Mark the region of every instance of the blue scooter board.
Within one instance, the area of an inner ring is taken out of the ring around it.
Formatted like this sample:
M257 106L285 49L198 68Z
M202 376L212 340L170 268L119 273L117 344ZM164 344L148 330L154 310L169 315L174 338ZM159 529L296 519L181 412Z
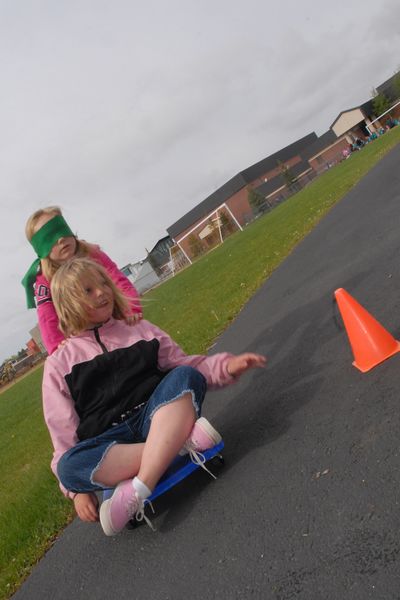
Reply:
M200 467L200 465L191 461L190 457L188 454L184 456L179 456L175 458L171 465L160 480L149 499L151 501L152 501L170 489ZM212 448L200 453L204 456L206 462L217 456L222 462L223 460L222 456L220 453L224 446L223 440Z
M148 500L152 501L173 487L184 479L194 471L200 468L200 465L191 461L189 454L182 456L177 456L171 464L159 482ZM223 463L223 459L221 452L224 447L224 443L222 440L218 444L211 448L202 452L201 453L207 462L216 457ZM103 491L103 500L110 498L113 492L113 489Z

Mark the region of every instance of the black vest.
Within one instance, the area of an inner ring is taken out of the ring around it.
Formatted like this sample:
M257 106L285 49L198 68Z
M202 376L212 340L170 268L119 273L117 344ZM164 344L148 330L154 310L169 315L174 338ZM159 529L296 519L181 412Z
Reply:
M141 340L129 347L117 349L109 352L103 347L104 353L97 356L91 360L74 365L70 373L64 377L74 402L76 411L80 419L80 423L77 429L78 438L82 440L96 436L105 431L125 413L141 403L147 401L159 383L167 373L158 370L158 354L159 344L158 340L154 339L150 341Z

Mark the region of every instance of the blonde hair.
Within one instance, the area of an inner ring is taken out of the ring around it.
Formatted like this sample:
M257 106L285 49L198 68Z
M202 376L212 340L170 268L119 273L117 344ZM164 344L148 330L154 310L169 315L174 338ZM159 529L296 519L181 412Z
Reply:
M129 312L128 300L115 285L104 268L97 263L87 258L74 258L59 267L54 276L51 283L51 294L59 320L59 327L65 336L75 335L87 329L91 323L86 309L90 304L87 299L86 293L82 282L83 278L93 284L105 283L113 292L114 307L112 315L116 320L123 320Z
M25 227L25 233L29 242L37 230L36 226L40 218L44 215L55 216L59 215L62 216L61 208L57 206L51 206L39 209L30 216ZM46 279L50 282L61 264L47 257L42 259L41 260L41 270ZM96 246L85 241L75 237L76 242L75 257L86 257L91 255L96 248Z
M62 212L59 206L50 206L38 210L33 213L29 218L26 224L25 229L25 233L29 242L32 238L36 231L36 226L39 219L44 215L55 216L57 215L62 216Z

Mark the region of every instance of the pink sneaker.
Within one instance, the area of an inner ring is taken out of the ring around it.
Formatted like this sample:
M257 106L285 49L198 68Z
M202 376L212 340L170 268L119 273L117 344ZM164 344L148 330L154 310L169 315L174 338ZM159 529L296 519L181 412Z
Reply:
M189 437L184 446L187 451L193 451L200 452L211 448L220 442L222 439L221 435L214 429L207 419L201 416L195 423Z
M182 455L189 453L192 462L197 464L210 474L216 480L216 476L205 466L205 458L202 452L213 447L222 440L221 436L204 417L200 417L195 423L189 437L183 447L179 454Z
M104 533L108 536L113 536L120 532L131 519L136 516L137 521L144 520L149 523L152 528L149 520L144 514L144 502L137 494L132 484L132 480L127 480L118 484L113 494L110 499L106 500L101 504L100 511L100 520Z

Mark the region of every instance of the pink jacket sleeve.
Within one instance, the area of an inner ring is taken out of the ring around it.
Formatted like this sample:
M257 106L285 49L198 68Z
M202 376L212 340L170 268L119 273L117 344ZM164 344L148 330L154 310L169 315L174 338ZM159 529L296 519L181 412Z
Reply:
M59 320L55 310L51 295L49 283L41 273L37 277L35 287L35 297L37 308L37 313L38 323L43 343L49 355L53 353L61 342L65 338L58 327Z
M97 248L90 257L104 267L118 288L122 291L129 301L131 309L131 314L137 313L141 313L142 309L138 293L137 291L129 279L122 273L114 262L99 248Z
M42 389L44 418L50 434L54 449L53 456L51 463L51 468L58 480L57 467L58 461L65 452L77 444L78 440L76 432L79 422L79 418L74 408L73 402L68 390L64 379L57 371L56 366L48 358L45 364ZM72 499L74 498L76 494L65 489L63 485L59 482L60 488L64 495Z
M237 379L229 374L227 369L230 358L234 356L228 352L218 353L210 356L202 355L187 355L169 335L149 322L145 321L143 323L149 326L160 344L158 358L159 366L161 370L166 370L183 365L191 366L201 372L206 379L209 389L218 388L234 383Z

